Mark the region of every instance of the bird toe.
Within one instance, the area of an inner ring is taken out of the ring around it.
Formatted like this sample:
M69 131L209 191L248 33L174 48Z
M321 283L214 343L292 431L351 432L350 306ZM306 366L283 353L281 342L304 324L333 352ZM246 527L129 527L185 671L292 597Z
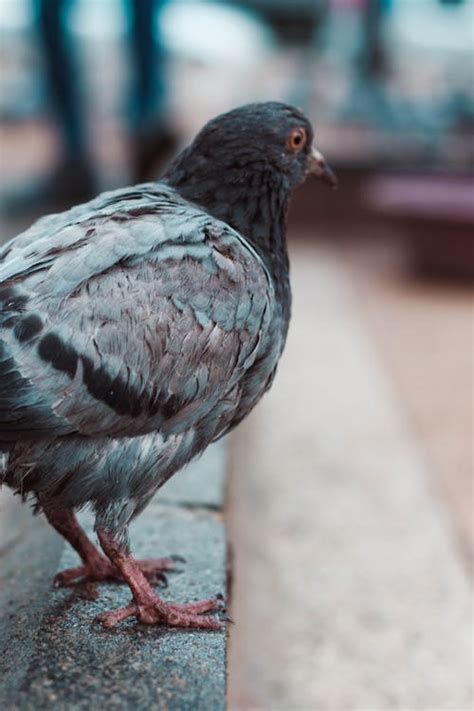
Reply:
M102 613L96 617L96 622L109 629L114 627L129 617L134 616L140 622L147 625L156 624L174 627L189 628L196 628L216 630L221 628L223 622L228 618L223 613L220 601L214 598L186 603L166 603L156 596L155 600L149 600L144 604L139 604L132 600L128 605L114 610ZM219 613L214 615L206 614L211 612Z

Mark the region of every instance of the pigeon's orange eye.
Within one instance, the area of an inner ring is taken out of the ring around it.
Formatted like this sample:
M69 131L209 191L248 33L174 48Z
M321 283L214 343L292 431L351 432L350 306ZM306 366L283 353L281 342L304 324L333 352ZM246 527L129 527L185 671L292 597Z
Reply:
M294 152L296 153L302 150L306 143L306 132L304 128L294 128L289 134L287 140L288 147Z

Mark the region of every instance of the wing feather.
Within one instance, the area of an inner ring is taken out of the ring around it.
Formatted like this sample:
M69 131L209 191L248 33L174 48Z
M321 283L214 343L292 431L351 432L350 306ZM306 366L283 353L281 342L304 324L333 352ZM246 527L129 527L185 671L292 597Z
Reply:
M262 335L268 327L273 300L272 283L261 259L237 232L182 200L168 188L145 188L106 194L85 206L42 220L0 252L0 439L7 440L29 437L60 436L66 434L131 436L158 429L166 435L192 427L221 402L231 409L239 395L239 381L257 356Z

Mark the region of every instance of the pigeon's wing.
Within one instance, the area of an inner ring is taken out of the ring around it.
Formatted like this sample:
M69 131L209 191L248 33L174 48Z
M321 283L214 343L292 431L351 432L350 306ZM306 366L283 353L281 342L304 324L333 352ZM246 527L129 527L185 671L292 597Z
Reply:
M225 427L239 397L239 382L257 356L259 345L268 328L273 301L272 283L260 258L239 234L165 189L146 199L119 199L115 205L99 205L65 217L54 216L37 227L35 241L27 233L8 245L0 256L0 439L52 437L76 433L88 436L105 434L127 436L158 429L165 434L181 431L211 418L215 432Z

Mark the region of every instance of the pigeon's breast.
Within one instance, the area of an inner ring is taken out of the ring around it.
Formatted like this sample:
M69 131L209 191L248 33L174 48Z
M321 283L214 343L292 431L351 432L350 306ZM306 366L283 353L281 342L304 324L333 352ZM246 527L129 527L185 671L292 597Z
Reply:
M278 363L284 348L289 327L291 295L289 292L284 309L276 300L268 328L261 341L254 363L244 375L240 383L240 397L239 402L233 413L228 430L235 427L245 418L256 405L264 394L270 389L277 370Z

